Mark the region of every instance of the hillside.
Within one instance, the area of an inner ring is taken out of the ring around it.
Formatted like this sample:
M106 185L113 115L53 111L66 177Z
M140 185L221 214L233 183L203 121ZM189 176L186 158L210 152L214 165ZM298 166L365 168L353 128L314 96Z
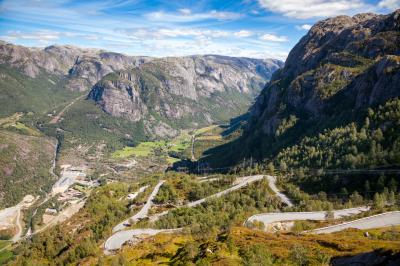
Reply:
M209 152L211 162L215 159L226 165L231 164L240 159L253 157L259 159L273 159L281 149L297 144L305 137L316 137L325 130L349 125L353 122L361 125L366 117L368 108L375 108L400 95L399 83L400 79L400 52L399 47L400 35L399 10L388 15L360 14L353 17L343 16L326 19L315 24L290 52L283 68L276 72L259 96L250 111L250 118L244 134L238 141ZM235 152L225 152L231 149ZM320 166L313 164L315 168Z
M61 87L71 91L83 91L87 90L105 75L114 71L130 68L137 66L144 62L151 60L151 58L138 56L127 56L122 54L95 49L86 49L68 45L62 46L54 45L43 48L30 48L0 41L0 64L9 66L17 70L31 78L37 78L46 73L64 79L64 82Z
M142 121L147 129L154 135L161 136L171 136L176 134L175 129L194 128L227 120L246 111L251 102L261 89L265 81L270 79L272 73L280 67L281 62L277 60L261 60L245 58L238 58L209 55L208 56L174 57L155 59L150 62L143 64L138 68L128 71L115 72L106 76L94 86L89 94L88 98L93 100L106 112L116 117L121 117L134 122Z
M51 172L52 167L55 154L56 142L35 130L27 127L23 124L10 118L0 120L0 177L0 207L6 207L11 206L21 201L24 196L29 194L34 195L38 195L49 191L53 183L56 179Z
M55 45L44 48L31 48L0 42L0 218L0 265L310 265L400 265L400 9L385 16L369 13L325 19L314 24L300 40L290 52L284 65L280 60L212 55L198 55L174 57L153 57L131 56L101 50ZM301 29L289 23L294 31L261 34L259 30L228 33L249 49L264 40L265 47L284 46L290 34ZM129 35L129 41L157 40L164 49L162 34L185 36L183 43L192 35L199 39L218 32L174 31L160 28L157 32L140 31L115 29L114 36ZM192 9L179 9L180 13L156 12L152 17L173 19L176 24L196 25L192 19L233 16L228 12L193 13ZM272 10L273 16L258 13L255 18L287 18ZM128 4L117 2L122 15ZM162 24L153 19L151 26ZM272 1L264 1L265 10ZM102 36L98 42L106 41L107 36ZM270 25L260 25L270 30Z
M89 129L84 131L72 125L78 121L89 125L94 112L107 119L107 114L127 121L130 127L138 128L151 138L176 136L179 129L195 128L227 120L246 111L266 81L270 79L273 72L283 65L280 60L239 58L209 55L203 56L155 58L136 56L127 56L122 54L93 49L85 49L67 45L63 46L54 45L44 48L29 48L0 41L0 86L2 94L0 98L0 115L4 117L19 112L35 112L35 120L39 120L41 124L46 124L46 116L53 116L79 96L88 95L88 101L76 101L70 109L80 109L80 115L66 113L57 121L63 123L63 129L76 135L83 134L83 139L93 139ZM70 116L74 116L75 122L67 120ZM94 106L93 101L102 110ZM101 110L105 111L102 115Z

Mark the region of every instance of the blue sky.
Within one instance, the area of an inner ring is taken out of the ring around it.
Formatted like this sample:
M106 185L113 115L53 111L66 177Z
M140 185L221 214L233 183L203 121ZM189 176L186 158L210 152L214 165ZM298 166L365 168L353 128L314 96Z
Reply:
M341 14L352 15L362 12L388 13L400 7L400 0L379 0L375 1L361 0L259 0L193 1L153 0L149 1L133 0L54 0L50 1L40 0L2 0L0 4L0 40L28 46L47 46L53 44L69 44L84 47L99 48L134 55L161 56L175 56L197 54L220 54L234 56L243 56L259 58L274 58L285 59L289 51L316 21Z

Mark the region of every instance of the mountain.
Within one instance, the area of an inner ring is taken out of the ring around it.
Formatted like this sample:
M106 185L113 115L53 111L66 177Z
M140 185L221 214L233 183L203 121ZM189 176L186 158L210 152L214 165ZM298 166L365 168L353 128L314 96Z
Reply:
M326 19L315 24L290 52L283 68L277 71L258 97L255 103L250 110L250 119L243 137L228 147L220 147L221 153L225 152L227 148L239 151L221 159L233 162L237 158L254 156L259 159L266 158L273 158L283 148L296 144L306 136L316 136L325 130L348 125L353 122L359 123L364 121L369 108L375 109L389 100L400 96L400 26L400 9L388 15L360 14L352 17L342 16Z
M16 112L32 112L43 114L50 112L69 102L92 87L95 83L108 73L126 68L132 68L151 59L144 57L133 57L111 52L93 49L84 49L68 45L64 46L55 45L44 48L29 48L0 41L0 86L1 90L0 101L0 116L5 116L13 114Z
M126 71L117 71L106 76L93 87L89 94L88 98L93 100L106 112L113 116L122 117L134 122L143 121L146 128L156 135L173 135L176 128L189 128L227 120L246 111L251 102L261 89L265 81L270 79L273 72L283 64L278 60L262 60L246 58L239 58L211 55L203 56L171 57L155 59L141 65L137 68Z
M56 45L49 46L45 48L30 48L3 42L0 42L0 64L15 68L19 70L30 78L36 78L45 73L55 75L65 79L64 87L69 90L74 91L83 91L87 90L105 75L114 71L135 67L152 59L148 57L138 56L128 56L117 53L94 49L84 49L69 45L62 46Z
M196 127L226 120L245 112L266 81L270 79L273 72L283 65L280 60L240 58L213 55L181 57L155 58L136 56L127 56L122 54L93 49L85 49L67 45L63 46L54 45L44 48L31 48L0 42L0 83L2 92L0 103L4 108L0 108L0 115L6 116L18 112L33 112L41 115L58 112L61 106L65 106L79 96L88 93L88 98L109 115L121 118L136 124L143 124L145 132L152 136L169 136L176 135L178 129ZM84 120L91 115L86 113L78 120ZM87 109L88 103L76 102L85 106L79 109ZM89 110L96 110L93 106Z

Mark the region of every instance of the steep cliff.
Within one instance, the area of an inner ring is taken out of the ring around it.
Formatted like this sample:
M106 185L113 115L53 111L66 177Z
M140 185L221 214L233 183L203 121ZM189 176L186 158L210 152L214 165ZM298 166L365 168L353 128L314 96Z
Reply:
M388 15L360 14L352 17L342 16L326 19L315 24L290 52L283 68L276 72L257 98L255 103L250 110L250 118L244 134L239 140L226 146L220 147L216 150L217 156L211 158L218 158L228 164L236 160L252 156L260 159L274 157L281 149L297 143L305 136L315 136L327 129L344 126L354 122L361 123L366 116L368 108L375 108L400 95L400 9Z
M94 49L84 49L68 45L62 46L55 45L47 47L43 49L37 48L29 48L0 41L0 64L15 68L31 78L36 78L43 74L55 75L64 80L63 87L73 91L84 91L89 89L105 75L114 71L132 68L139 65L144 62L151 60L150 58L138 56L128 56L121 54Z
M113 116L125 118L135 122L142 120L150 130L159 135L168 135L175 132L171 128L193 127L226 120L246 111L251 101L261 89L265 81L269 79L274 71L281 66L281 62L277 60L262 60L208 55L206 56L174 57L155 59L129 71L121 71L110 74L105 77L93 87L88 97L96 102L105 111Z
M303 37L290 53L283 69L277 73L258 98L252 110L253 122L251 127L257 125L262 127L262 132L267 135L274 135L284 119L288 119L291 114L299 118L298 122L332 116L331 112L337 105L355 110L382 103L389 99L400 95L399 83L400 75L399 70L400 56L400 10L388 15L360 14L353 17L341 16L322 21L313 26L307 35ZM350 111L340 109L333 113L337 116L339 111Z

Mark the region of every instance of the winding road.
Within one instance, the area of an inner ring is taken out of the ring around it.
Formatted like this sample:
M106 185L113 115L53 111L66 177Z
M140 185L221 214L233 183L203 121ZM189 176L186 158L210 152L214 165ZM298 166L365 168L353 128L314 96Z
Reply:
M254 176L250 176L243 179L244 180L235 185L225 190L221 191L217 193L202 199L188 203L183 207L194 207L205 202L207 200L213 198L220 197L234 191L246 186L252 183L263 179L265 177L262 175L258 175Z
M363 230L381 227L384 227L400 225L400 211L393 211L367 217L352 221L330 226L307 231L307 233L319 234L330 233L341 231L349 228L353 228Z
M269 182L269 185L272 190L273 190L283 203L284 203L289 207L295 206L294 205L290 199L284 194L280 192L278 188L276 186L276 177L274 176L268 176L270 175L266 176Z
M104 245L104 250L105 254L111 254L112 251L120 249L124 243L129 241L136 243L150 236L160 233L172 233L182 229L136 229L121 231L127 227L130 221L136 221L142 218L148 217L148 212L154 198L157 194L164 180L158 183L149 197L145 205L139 212L130 218L119 224L113 230L114 234L107 239ZM334 232L349 228L366 229L400 224L400 211L397 211L373 216L345 223L309 231L306 233L313 233L317 234ZM269 182L269 186L280 200L288 206L294 206L289 198L278 190L276 186L276 177L267 175L256 175L238 178L235 185L227 189L210 196L187 204L181 207L194 207L205 202L208 199L222 196L246 186L252 183L266 178ZM325 220L327 211L317 211L315 212L296 212L274 213L264 213L254 215L248 218L244 224L249 222L260 221L267 225L279 222L301 220ZM335 219L356 214L367 211L371 208L367 206L359 207L332 211ZM150 221L155 221L173 209L150 216Z
M120 231L114 234L109 238L106 241L104 245L104 250L105 254L110 254L112 251L117 250L121 248L123 244L129 241L135 242L139 242L144 239L157 234L160 233L172 233L177 231L181 229L131 229L133 230Z
M114 227L113 230L114 233L118 231L120 231L124 229L132 223L130 222L135 222L141 219L148 217L148 213L153 203L153 201L157 194L160 188L165 181L166 180L160 180L148 198L145 204L140 211L131 217L125 220Z
M162 229L158 230L154 229L135 229L122 231L130 224L130 221L136 221L147 216L150 206L151 208L152 201L157 194L161 186L165 181L163 180L158 183L149 197L145 205L138 213L122 222L113 228L113 232L114 234L107 239L104 245L104 250L105 254L110 254L111 251L119 249L122 245L128 241L139 241L143 239L142 235L154 235L163 232L174 232L181 229ZM255 176L251 176L240 178L237 184L227 189L205 198L187 204L181 207L194 207L204 202L208 199L215 197L220 197L231 192L239 189L252 183L261 180L265 177L262 175L257 175ZM164 215L169 214L167 213L173 209L157 214L151 216L149 221L155 221ZM267 180L275 180L270 178Z
M265 226L269 225L276 222L292 221L301 220L315 220L317 221L326 219L326 211L315 211L313 212L294 212L272 213L267 213L257 214L250 217L246 220L245 224L256 221L263 222ZM371 208L363 205L362 207L351 208L347 209L337 210L332 211L334 215L334 219L340 218L356 214L367 211Z

